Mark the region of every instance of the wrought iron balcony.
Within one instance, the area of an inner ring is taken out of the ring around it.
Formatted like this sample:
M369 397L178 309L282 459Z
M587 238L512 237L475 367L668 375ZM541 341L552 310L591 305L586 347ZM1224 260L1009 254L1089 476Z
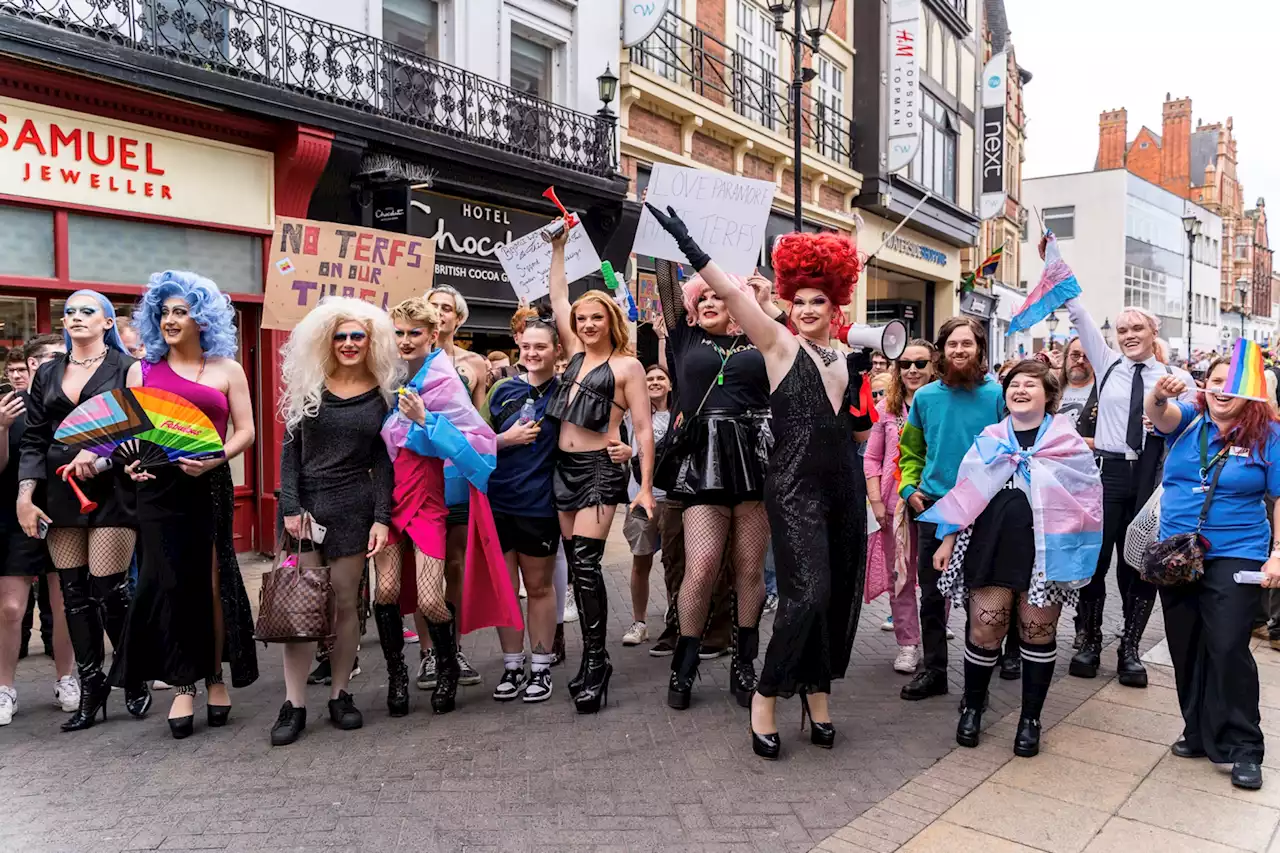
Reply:
M88 37L359 110L447 136L481 144L592 175L607 176L616 172L614 121L582 113L531 96L403 47L261 0L0 0L0 20L7 15L35 21Z
M722 103L752 123L791 139L795 138L790 99L790 82L776 73L776 57L768 68L673 12L668 12L652 36L630 49L630 61L694 93ZM805 91L801 96L800 117L804 142L821 154L845 166L850 166L852 151L851 118Z

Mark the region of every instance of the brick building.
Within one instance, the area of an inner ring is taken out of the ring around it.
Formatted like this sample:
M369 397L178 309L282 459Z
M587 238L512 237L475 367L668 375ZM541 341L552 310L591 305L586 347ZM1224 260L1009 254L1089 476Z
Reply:
M1192 125L1192 99L1167 96L1163 106L1161 134L1143 126L1130 142L1125 108L1100 113L1096 170L1123 169L1219 215L1223 223L1222 245L1211 248L1220 254L1220 303L1223 314L1243 312L1254 319L1253 327L1246 327L1246 334L1261 340L1268 338L1275 326L1272 285L1272 251L1269 246L1264 199L1260 199L1253 210L1245 210L1244 191L1237 174L1238 151L1231 117L1224 123ZM1239 320L1224 316L1221 321L1224 330L1234 334Z

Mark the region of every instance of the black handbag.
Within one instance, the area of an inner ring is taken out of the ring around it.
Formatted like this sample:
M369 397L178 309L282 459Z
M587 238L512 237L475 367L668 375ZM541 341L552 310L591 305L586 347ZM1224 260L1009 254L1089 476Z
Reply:
M681 488L681 471L685 460L689 454L691 440L688 429L688 425L682 414L677 414L670 424L666 433L655 448L654 485L668 494L678 495L684 493ZM722 381L726 363L736 348L741 336L737 336L723 357L719 370L710 383L691 420L699 416L713 388Z
M1201 532L1209 510L1210 504L1226 462L1226 447L1215 462L1213 478L1206 491L1205 498L1194 533L1176 534L1148 545L1138 572L1143 580L1157 586L1174 586L1199 581L1204 573L1204 553L1207 544Z

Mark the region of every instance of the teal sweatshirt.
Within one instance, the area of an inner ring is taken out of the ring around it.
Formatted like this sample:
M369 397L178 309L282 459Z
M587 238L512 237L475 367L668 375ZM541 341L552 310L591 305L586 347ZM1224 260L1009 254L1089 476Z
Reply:
M979 433L986 427L1000 421L1004 407L1002 386L990 377L975 389L969 390L948 386L937 380L917 391L911 404L908 419L900 438L901 497L906 500L918 489L934 499L940 498L954 487L961 461Z

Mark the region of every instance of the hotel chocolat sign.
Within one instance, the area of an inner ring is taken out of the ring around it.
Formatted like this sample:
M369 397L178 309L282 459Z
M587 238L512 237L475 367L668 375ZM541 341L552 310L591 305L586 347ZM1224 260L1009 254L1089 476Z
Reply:
M496 299L514 300L515 294L497 258L498 248L546 225L554 217L522 210L423 191L412 191L408 203L408 233L434 239L436 248L434 283L452 285L467 294Z

